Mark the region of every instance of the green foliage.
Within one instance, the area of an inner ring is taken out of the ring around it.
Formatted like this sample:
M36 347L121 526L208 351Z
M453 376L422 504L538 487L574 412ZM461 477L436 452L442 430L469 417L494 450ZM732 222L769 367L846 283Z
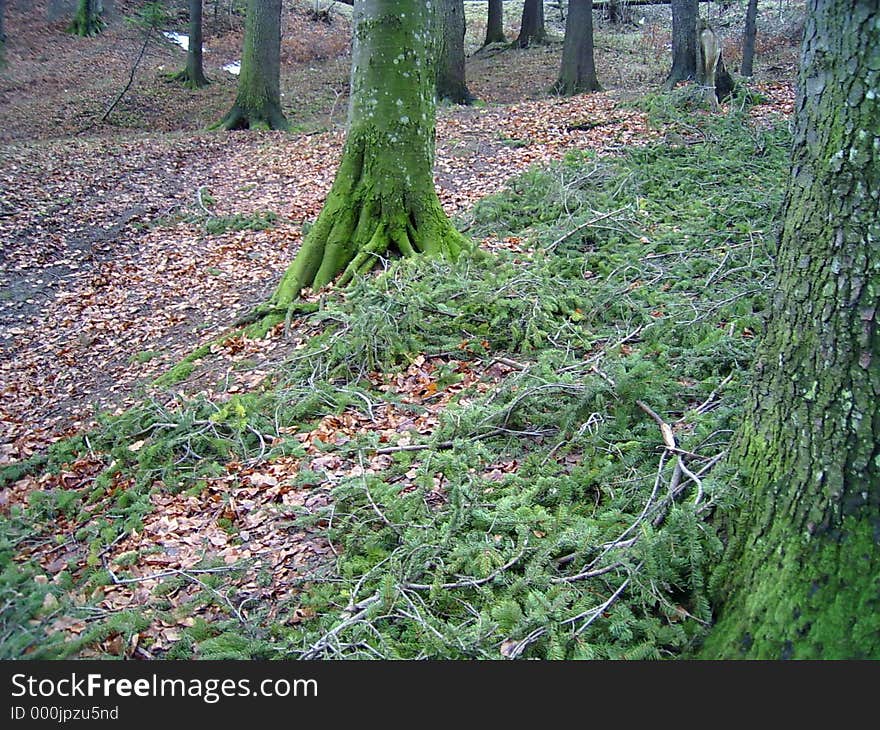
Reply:
M128 22L135 26L144 30L154 30L167 26L170 21L171 17L170 13L164 2L147 2L137 9L136 14L127 18Z
M242 213L236 213L228 215L216 215L209 211L216 202L212 195L206 191L202 191L200 195L200 207L198 212L189 212L169 217L158 218L152 225L157 226L168 226L180 221L198 225L209 235L221 235L229 232L246 231L262 231L274 228L280 221L279 215L272 211L257 211L248 214Z
M68 28L68 32L72 34L87 37L93 36L98 34L102 31L106 24L105 22L95 10L96 3L87 3L83 0L78 0L78 4L76 12L70 26Z
M640 399L681 427L677 438L685 449L716 454L727 443L741 397L754 340L761 327L786 161L785 130L753 131L734 115L712 129L712 143L646 148L610 164L575 156L552 168L531 171L503 194L480 203L474 226L479 235L527 235L532 255L498 254L492 261L396 262L377 278L361 282L344 302L327 304L324 315L349 329L345 342L331 342L326 372L355 379L363 367L387 369L406 364L416 353L460 351L462 357L514 356L528 366L482 396L470 396L446 410L434 441L453 443L453 449L428 451L421 459L402 454L386 475L346 480L333 492L333 527L327 535L340 549L336 572L343 584L311 591L320 619L292 643L290 652L297 656L449 658L521 656L552 658L661 658L687 652L710 619L704 575L721 553L721 542L706 519L713 507L735 499L724 468L715 467L677 504L654 491L673 476L671 460L658 472L659 429L635 404ZM425 499L435 474L442 474L447 500L439 509ZM416 465L418 490L399 493L398 477ZM372 601L361 620L352 623L340 607ZM516 459L517 469L498 480L490 466ZM302 525L312 525L329 515L302 514ZM333 649L320 641L331 630L336 632ZM588 569L601 574L587 580L576 577ZM610 611L601 608L619 594Z
M156 351L144 350L136 353L129 358L129 362L141 364L144 364L157 357L160 357L162 353Z
M277 224L278 216L273 212L267 211L265 212L257 212L249 215L237 214L226 216L216 216L206 217L204 221L205 232L210 235L217 235L231 231L240 231L245 230L260 231L272 228Z
M689 651L710 618L704 576L722 548L710 519L714 509L737 500L721 464L671 497L666 490L676 462L663 452L659 428L636 404L642 400L675 427L680 447L709 457L722 455L735 422L754 342L762 327L787 156L786 131L752 129L736 114L707 122L672 109L665 112L702 142L641 148L609 162L578 154L514 180L509 189L478 204L473 229L479 236L520 239L520 250L450 262L404 259L387 263L382 274L358 280L345 295L328 295L317 311L308 311L309 326L321 329L256 391L215 400L179 396L171 403L146 402L120 416L104 417L88 444L111 465L88 494L38 496L29 508L30 530L48 530L52 514L75 514L85 503L99 505L77 538L94 544L93 555L123 530L138 527L153 489L194 490L231 461L304 453L293 432L306 432L322 417L353 409L368 415L384 402L418 415L421 405L399 402L364 378L370 371L399 372L420 355L442 355L451 362L435 372L439 389L458 381L461 361L487 368L500 357L519 364L500 383L467 389L444 412L424 451L395 453L386 471L342 478L333 489L332 513L292 507L291 519L303 529L323 531L335 547L336 561L323 567L296 599L317 618L283 626L268 618L268 607L254 607L246 622L230 608L236 574L213 572L175 616L209 605L226 618L186 628L168 658L340 657L363 658L666 658ZM347 457L369 456L379 445L376 433L321 447ZM168 597L189 579L175 576L154 593L155 611L171 610ZM324 473L304 460L295 486L323 484ZM45 601L41 589L17 608L25 622ZM35 640L18 635L5 651L13 656ZM23 568L15 565L2 579L18 587ZM107 577L98 560L89 579L95 585ZM125 491L110 488L122 474L132 479ZM82 443L58 448L72 456ZM181 363L193 368L203 351Z

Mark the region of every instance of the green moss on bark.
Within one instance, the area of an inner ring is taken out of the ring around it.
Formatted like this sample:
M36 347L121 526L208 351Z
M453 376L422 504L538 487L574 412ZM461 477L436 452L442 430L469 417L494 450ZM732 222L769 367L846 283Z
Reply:
M880 195L880 101L875 91L880 85L880 10L855 0L810 0L795 128L791 175L778 254L777 293L755 367L754 382L732 459L741 469L746 503L740 514L729 516L730 538L725 560L713 579L719 619L703 650L704 657L809 658L880 658L880 408Z
M289 124L281 110L280 97L280 28L281 0L249 0L240 74L236 99L234 105L224 118L212 127L230 130L240 129L289 130Z
M68 29L69 33L85 37L90 37L96 35L102 31L104 27L104 22L96 11L94 0L79 0L76 13L72 22Z
M351 115L347 141L335 181L321 213L273 296L273 305L284 307L294 301L304 287L323 287L340 274L340 286L349 282L355 275L368 271L381 257L393 253L409 256L421 253L455 258L471 244L453 227L442 208L433 185L435 67L432 53L434 10L415 0L370 0L362 5L356 18Z

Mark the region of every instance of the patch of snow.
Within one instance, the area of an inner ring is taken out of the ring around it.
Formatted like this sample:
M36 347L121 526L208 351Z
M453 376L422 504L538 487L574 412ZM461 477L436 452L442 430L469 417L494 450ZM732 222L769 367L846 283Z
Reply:
M169 32L167 31L162 34L174 43L180 46L183 50L188 51L189 43L188 35L175 32Z
M233 75L239 75L241 70L241 61L236 61L227 64L223 66L224 70Z

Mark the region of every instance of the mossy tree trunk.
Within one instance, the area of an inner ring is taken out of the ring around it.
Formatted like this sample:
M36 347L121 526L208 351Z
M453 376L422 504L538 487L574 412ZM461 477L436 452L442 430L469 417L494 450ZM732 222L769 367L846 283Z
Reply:
M101 21L99 3L95 0L79 0L74 18L68 30L73 34L85 37L89 37L100 33L104 26L102 19Z
M435 67L436 5L417 0L356 0L354 7L354 30L351 95L347 140L332 189L317 220L304 239L302 247L282 279L272 299L273 307L288 307L305 287L321 288L341 273L340 285L346 284L355 274L369 270L380 257L394 251L405 256L422 253L453 258L470 245L452 225L441 206L433 182L436 71Z
M280 49L282 0L248 0L241 66L236 100L231 110L216 126L229 130L245 128L287 130L289 125L281 110L280 97Z
M718 619L702 651L705 657L796 658L880 658L880 194L880 7L864 0L809 0L798 92L791 173L778 252L776 292L766 333L754 368L753 387L730 459L740 468L748 504L732 519L727 553L713 580Z
M569 0L569 4L561 66L559 76L552 89L554 93L569 95L597 91L601 88L596 75L594 56L593 25L593 0Z
M753 74L753 66L755 49L757 10L758 0L749 0L746 15L743 36L741 74L750 78Z
M503 0L488 0L487 28L484 45L506 41L503 24Z
M202 20L203 10L202 0L189 0L189 29L187 59L187 65L185 69L176 75L176 79L191 87L198 88L204 87L209 83L204 74L203 65L203 24Z
M473 97L467 87L465 67L466 63L464 45L465 31L464 0L440 0L440 39L437 63L437 98L447 100L457 104L471 104Z
M698 0L671 0L672 24L672 67L666 81L666 86L671 89L677 82L694 79L696 74L697 48Z
M516 41L517 46L524 48L536 43L543 43L546 39L546 35L544 15L544 4L543 0L525 0L522 13L520 33Z

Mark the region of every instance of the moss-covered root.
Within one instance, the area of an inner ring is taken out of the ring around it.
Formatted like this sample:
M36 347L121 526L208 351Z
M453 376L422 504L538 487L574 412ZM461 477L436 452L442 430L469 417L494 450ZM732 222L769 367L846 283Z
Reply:
M246 109L239 105L234 105L224 118L210 127L212 129L221 129L229 131L246 129L263 130L272 130L289 131L289 123L278 107L270 106L259 109Z
M188 88L193 89L202 88L211 84L205 76L193 75L189 69L184 69L179 72L168 74L167 79L171 82L179 83Z
M450 223L437 199L418 200L408 205L404 202L389 208L382 201L369 198L357 204L360 197L357 192L345 196L334 190L314 226L306 237L299 252L282 279L271 301L277 307L288 307L305 287L319 288L328 284L339 275L338 284L345 287L355 276L367 273L381 257L392 254L407 256L422 254L455 259L463 252L471 249L473 245Z

